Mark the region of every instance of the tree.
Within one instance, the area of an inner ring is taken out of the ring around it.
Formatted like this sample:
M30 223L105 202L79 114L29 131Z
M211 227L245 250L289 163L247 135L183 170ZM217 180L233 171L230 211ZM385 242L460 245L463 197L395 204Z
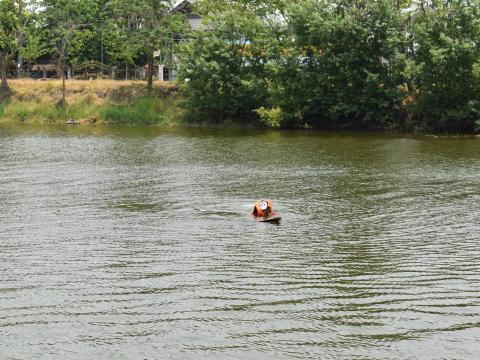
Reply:
M216 123L227 120L234 121L241 119L245 121L255 121L259 119L254 110L265 105L268 92L265 71L265 44L262 40L266 34L262 22L256 15L240 9L236 3L218 9L216 3L212 3L213 8L204 8L204 12L209 15L212 23L211 30L207 32L197 31L191 40L182 43L179 54L179 79L184 85L185 105L197 120L204 120Z
M410 51L409 76L415 87L414 91L411 95L415 98L413 109L418 122L421 127L441 131L473 131L476 122L480 126L480 26L478 20L480 16L480 2L476 0L469 1L457 0L449 1L436 1L429 6L425 2L419 11L414 14L411 29L413 43Z
M401 50L405 40L400 15L390 0L364 1L342 1L334 6L327 2L307 1L300 7L292 8L294 26L300 71L295 81L303 83L308 92L303 94L305 98L299 110L310 124L332 127L383 127L398 124L398 115L404 95L401 87L404 82L402 75L404 60Z
M42 7L43 22L50 41L50 52L57 58L57 77L62 77L62 75L67 58L69 48L76 37L84 37L83 31L88 31L98 11L96 0L79 0L75 1L65 0L43 0Z
M65 106L66 89L65 84L65 69L69 48L73 53L76 48L71 46L77 39L85 36L85 32L92 23L98 11L96 0L79 0L75 1L65 0L42 0L43 9L42 13L45 27L47 31L52 45L51 50L57 59L57 77L63 78L62 95L62 99L59 104ZM80 40L75 43L80 46L83 40Z
M39 26L36 21L31 21L28 25L24 36L24 40L23 47L19 49L23 57L27 63L28 69L27 68L28 78L30 75L30 67L32 63L44 54L48 53L48 49L45 44L43 35Z
M128 38L127 44L137 44L141 53L146 57L148 70L148 83L147 87L150 95L152 91L154 68L154 55L159 49L172 46L176 38L181 37L183 33L187 30L187 25L185 17L180 14L174 14L170 11L172 7L172 1L168 0L112 0L112 8L117 20L117 24L121 33Z
M128 80L128 66L134 64L135 60L142 50L139 42L138 42L133 29L128 22L119 24L118 20L113 17L111 17L106 24L103 30L104 32L104 40L106 52L112 60L125 65L125 80Z
M0 76L1 80L0 91L5 92L9 92L9 86L7 80L7 72L9 63L12 57L16 52L18 45L17 41L18 35L19 24L17 3L13 0L0 0Z

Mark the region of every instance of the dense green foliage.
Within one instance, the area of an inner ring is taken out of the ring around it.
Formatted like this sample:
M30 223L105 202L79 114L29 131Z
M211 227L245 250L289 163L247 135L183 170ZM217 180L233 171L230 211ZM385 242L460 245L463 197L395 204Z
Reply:
M194 12L203 18L203 30L189 31L185 16L171 11L177 0L0 0L0 69L3 87L7 89L6 75L9 68L11 77L23 60L32 65L41 56L49 56L56 64L58 77L65 73L66 67L72 68L88 61L95 61L114 66L127 78L133 65L147 69L148 87L151 93L155 62L176 67L183 90L184 106L190 119L218 123L226 121L285 128L305 127L447 131L471 132L480 130L480 0L199 0L194 2Z
M415 115L429 128L445 129L455 131L470 131L473 125L479 126L480 110L480 1L463 1L457 0L443 3L439 1L435 8L428 7L422 12L415 14L412 21L412 38L414 55L410 58L411 63L409 77L417 90L418 94L415 104Z
M205 0L199 3L198 9L210 23L213 31L199 34L192 40L183 44L179 64L180 78L184 83L187 107L192 115L201 119L213 121L248 119L275 127L384 128L402 130L425 129L440 131L471 131L480 126L480 17L478 0L423 1L357 0L332 1L326 0L282 1L254 0L217 1Z
M236 12L224 13L221 22L216 23L215 27L209 32L199 32L193 41L186 42L179 53L180 75L185 83L186 106L190 109L192 118L207 118L211 121L217 123L230 119L246 121L255 121L255 115L252 110L257 109L267 101L268 86L266 80L265 66L261 52L264 47L259 44L249 41L256 35L257 40L262 29L255 18L243 17L237 17Z
M296 78L287 80L301 83L303 101L298 109L294 109L300 118L305 118L314 126L316 121L341 125L367 126L388 125L395 122L395 111L399 106L402 96L399 90L403 82L401 70L403 60L399 53L402 44L401 23L390 0L360 3L356 1L341 8L334 8L328 3L307 2L304 6L292 9L292 21L296 40L295 45L296 55L300 62L297 67L300 71ZM298 90L294 89L285 94L287 98L292 98Z

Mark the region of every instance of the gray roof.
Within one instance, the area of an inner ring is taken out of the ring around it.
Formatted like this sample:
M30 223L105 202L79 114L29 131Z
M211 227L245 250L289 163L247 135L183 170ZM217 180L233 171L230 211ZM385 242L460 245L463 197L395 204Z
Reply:
M194 1L195 0L180 0L182 1L178 1L172 10L172 12L179 12L185 9L185 7L190 6L191 6Z

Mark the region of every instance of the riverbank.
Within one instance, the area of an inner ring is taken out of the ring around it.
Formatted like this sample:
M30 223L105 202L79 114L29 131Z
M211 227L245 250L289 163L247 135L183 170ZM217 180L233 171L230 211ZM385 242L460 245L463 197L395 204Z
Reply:
M180 87L174 83L158 81L154 82L152 94L148 95L145 81L127 80L67 80L66 85L66 107L60 106L62 97L62 80L32 80L22 79L20 80L10 80L11 94L6 100L0 101L0 123L41 125L64 124L68 123L87 126L96 125L149 126L155 125L172 126L177 125L207 128L268 128L269 126L261 122L224 120L220 122L214 122L202 121L200 116L196 119L189 111L182 107L182 103L185 99L180 95ZM371 129L358 128L354 126L346 127L324 126L314 127L304 126L296 129L313 130L372 131L429 134L436 133L425 128L415 127L409 131L394 129L388 127ZM447 133L451 135L463 133L471 135L473 132L457 131Z
M0 122L13 122L37 124L62 124L69 122L81 125L107 124L112 125L144 125L171 124L180 121L182 111L178 105L178 86L172 83L164 82L155 82L151 96L147 94L146 83L139 81L93 80L89 81L81 80L67 80L66 85L66 107L60 106L62 95L62 80L47 80L43 81L22 79L9 81L12 93L8 100L0 103Z

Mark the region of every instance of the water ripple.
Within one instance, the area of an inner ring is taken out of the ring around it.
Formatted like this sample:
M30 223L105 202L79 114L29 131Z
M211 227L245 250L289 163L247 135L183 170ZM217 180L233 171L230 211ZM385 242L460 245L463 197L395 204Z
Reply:
M111 129L92 134L81 129L33 131L25 128L0 129L0 330L0 357L16 359L164 358L175 359L319 359L476 358L479 351L480 271L479 226L480 143L473 139L434 139L372 135L206 131L195 129ZM279 226L258 223L248 215L253 201L264 196L272 197L283 218Z

